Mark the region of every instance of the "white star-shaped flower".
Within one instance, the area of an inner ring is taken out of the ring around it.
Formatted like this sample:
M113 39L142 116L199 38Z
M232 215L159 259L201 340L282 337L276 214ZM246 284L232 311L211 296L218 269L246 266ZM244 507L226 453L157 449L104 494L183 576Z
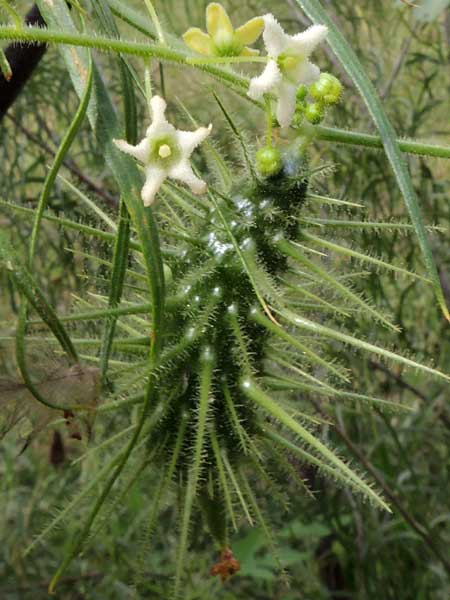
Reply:
M198 195L205 193L207 188L206 183L195 175L190 164L190 158L195 148L205 140L212 130L212 124L207 127L202 127L193 132L177 130L165 117L166 103L160 96L153 96L150 102L152 117L152 123L147 129L145 138L135 147L124 140L114 140L115 145L122 151L134 157L144 165L146 180L142 190L141 196L145 206L153 205L157 193L164 180L168 177L182 182L188 185L192 192Z
M313 25L303 32L292 36L286 34L272 14L266 14L264 18L265 26L263 37L269 60L262 74L251 79L248 95L255 100L259 99L266 93L274 91L278 98L276 113L279 124L283 127L289 127L295 112L296 100L296 93L299 85L304 84L309 85L318 79L320 74L319 68L308 60L315 48L326 38L328 27L321 25Z

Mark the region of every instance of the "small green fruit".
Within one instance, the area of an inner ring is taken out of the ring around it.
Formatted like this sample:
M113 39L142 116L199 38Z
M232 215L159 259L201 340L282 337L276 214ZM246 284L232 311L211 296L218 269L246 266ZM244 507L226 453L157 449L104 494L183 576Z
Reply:
M320 76L318 81L311 85L310 92L312 97L318 101L328 105L332 105L338 103L341 98L343 90L343 87L339 80L334 76L328 73L322 73Z
M256 160L257 168L260 174L265 177L271 177L277 175L281 170L283 166L281 152L277 148L269 147L264 147L259 150L256 155Z
M311 124L316 125L322 122L325 115L324 107L321 103L317 102L316 103L312 103L307 106L305 110L305 117Z

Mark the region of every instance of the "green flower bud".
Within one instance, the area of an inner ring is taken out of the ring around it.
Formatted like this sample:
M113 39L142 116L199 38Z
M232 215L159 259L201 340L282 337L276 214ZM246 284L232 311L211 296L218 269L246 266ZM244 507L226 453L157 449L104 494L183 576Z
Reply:
M271 177L277 175L281 170L283 166L281 152L277 148L269 147L259 149L256 155L256 162L257 168L260 174L265 177Z
M300 127L304 120L304 112L296 112L293 119L293 125L297 127Z
M308 87L305 85L303 84L298 87L296 94L297 101L299 101L301 102L305 100L308 94Z
M323 104L318 102L314 103L308 104L305 110L305 116L308 121L314 125L321 123L325 115L325 112Z
M296 109L293 121L294 126L300 126L302 123L304 119L306 107L306 104L302 103L296 105Z
M342 95L343 87L339 80L334 76L328 73L322 73L320 76L318 81L311 85L310 92L314 99L327 105L330 105L338 103Z

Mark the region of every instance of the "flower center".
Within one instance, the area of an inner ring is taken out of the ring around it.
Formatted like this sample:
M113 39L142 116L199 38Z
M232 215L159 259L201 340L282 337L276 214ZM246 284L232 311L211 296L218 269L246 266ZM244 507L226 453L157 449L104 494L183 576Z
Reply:
M226 33L221 35L216 35L213 40L214 42L215 53L217 56L221 56L225 57L230 56L239 56L243 50L243 46L235 36Z
M232 45L234 36L232 32L227 31L226 29L220 28L215 33L212 37L214 42L215 46L220 48L227 47Z
M305 61L305 57L299 54L295 54L283 53L278 58L278 65L283 75L295 83L296 81L296 73L299 66Z
M172 151L169 145L167 144L162 144L159 148L159 149L158 153L161 158L167 158L172 155Z
M175 136L168 134L157 137L151 140L151 145L149 157L149 163L154 163L164 168L168 168L179 159L181 155L181 151L177 143Z

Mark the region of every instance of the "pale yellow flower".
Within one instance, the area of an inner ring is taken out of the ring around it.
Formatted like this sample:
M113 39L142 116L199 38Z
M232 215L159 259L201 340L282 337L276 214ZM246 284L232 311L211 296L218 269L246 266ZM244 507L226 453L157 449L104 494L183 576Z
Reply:
M184 41L190 48L199 53L209 56L229 57L258 55L259 51L248 46L252 44L259 38L263 31L264 27L264 21L262 17L256 17L251 19L239 28L235 30L227 13L221 4L214 2L208 5L206 11L206 19L207 33L196 27L190 28L183 36Z

